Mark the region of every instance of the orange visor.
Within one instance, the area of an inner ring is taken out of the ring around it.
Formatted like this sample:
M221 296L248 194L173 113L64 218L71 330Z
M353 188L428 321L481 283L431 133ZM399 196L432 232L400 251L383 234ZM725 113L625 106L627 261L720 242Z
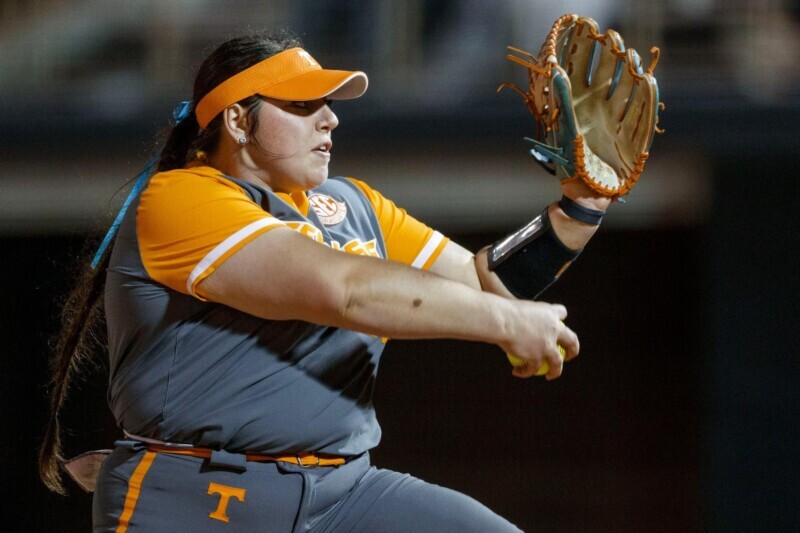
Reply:
M341 100L357 98L366 92L368 81L365 73L358 71L325 70L302 48L292 48L279 53L252 66L226 80L203 97L197 105L195 111L198 123L204 129L214 117L227 107L243 99L257 94L267 97L281 100L300 101L314 100L325 97L335 100Z

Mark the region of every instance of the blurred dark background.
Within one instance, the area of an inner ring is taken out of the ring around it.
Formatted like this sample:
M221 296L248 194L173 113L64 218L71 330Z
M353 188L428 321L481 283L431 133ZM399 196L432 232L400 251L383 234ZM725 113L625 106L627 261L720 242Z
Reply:
M193 74L203 57L220 41L247 31L289 27L325 67L361 69L370 75L370 90L360 101L339 103L332 172L363 178L418 217L474 251L521 224L559 196L558 185L527 156L523 136L532 134L532 120L515 93L494 91L502 81L524 82L524 71L504 59L508 43L535 52L555 17L573 11L618 30L648 63L651 45L662 47L657 73L665 109L644 177L624 205L615 205L588 249L546 297L569 307L568 324L581 335L582 353L557 381L513 379L502 352L493 346L451 341L390 342L384 357L375 400L385 433L374 462L471 494L527 531L800 531L800 360L798 356L798 169L800 150L795 131L800 115L798 3L778 0L562 1L515 0L231 1L6 0L0 4L0 325L3 482L0 487L3 518L11 531L87 531L92 500L73 485L67 498L46 493L36 474L36 452L45 424L48 341L58 328L59 301L70 287L87 240L103 233L128 190L126 186L150 157L176 103L190 96ZM65 416L69 454L111 445L118 434L104 404L105 371L101 363L75 388Z

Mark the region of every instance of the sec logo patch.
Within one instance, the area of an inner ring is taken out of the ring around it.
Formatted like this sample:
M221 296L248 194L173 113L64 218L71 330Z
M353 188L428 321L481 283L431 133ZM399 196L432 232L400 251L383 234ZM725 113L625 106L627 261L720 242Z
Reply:
M347 206L345 202L337 200L327 195L317 193L312 195L308 199L309 203L315 213L323 224L328 226L340 223L347 216Z

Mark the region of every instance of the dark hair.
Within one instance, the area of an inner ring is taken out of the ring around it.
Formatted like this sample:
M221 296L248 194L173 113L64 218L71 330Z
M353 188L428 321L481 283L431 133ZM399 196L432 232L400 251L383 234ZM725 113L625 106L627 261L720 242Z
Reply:
M287 49L300 46L300 42L294 37L285 33L269 35L252 35L229 40L218 47L202 64L195 80L192 100L195 105L209 92L230 77L263 60ZM193 112L171 130L161 154L157 168L159 172L183 167L194 158L197 151L212 151L219 141L221 121L221 115L217 116L201 131L195 115ZM247 110L249 118L248 124L251 134L257 127L257 116L254 112L263 103L259 96L253 96L239 101Z
M39 470L41 479L50 490L64 495L60 466L63 460L61 448L59 413L66 400L71 380L84 363L93 358L96 337L95 333L103 322L103 293L111 254L107 252L96 268L92 269L87 259L83 268L83 273L62 308L60 333L56 336L50 371L50 415L39 455ZM199 69L194 84L193 103L197 102L212 89L235 74L286 49L300 46L300 42L287 32L274 34L254 34L229 40L219 46L208 56ZM201 131L193 112L169 131L157 165L158 172L181 168L194 159L197 151L213 151L220 138L221 116L216 117ZM249 134L253 133L258 126L255 112L261 104L261 98L255 96L244 99L240 103L247 109Z

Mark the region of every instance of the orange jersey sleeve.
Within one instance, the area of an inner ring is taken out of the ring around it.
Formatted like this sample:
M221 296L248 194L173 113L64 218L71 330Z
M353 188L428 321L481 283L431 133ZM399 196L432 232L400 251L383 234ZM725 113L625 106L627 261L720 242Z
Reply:
M208 276L228 258L256 237L272 229L286 225L252 201L240 187L209 166L190 169L181 169L155 174L141 196L137 212L137 235L142 262L149 276L154 280L180 292L205 300L202 294L197 293L197 284Z
M409 215L402 209L363 182L352 178L347 178L362 191L371 203L376 214L382 231L389 259L423 269L428 269L434 263L441 253L449 239Z

